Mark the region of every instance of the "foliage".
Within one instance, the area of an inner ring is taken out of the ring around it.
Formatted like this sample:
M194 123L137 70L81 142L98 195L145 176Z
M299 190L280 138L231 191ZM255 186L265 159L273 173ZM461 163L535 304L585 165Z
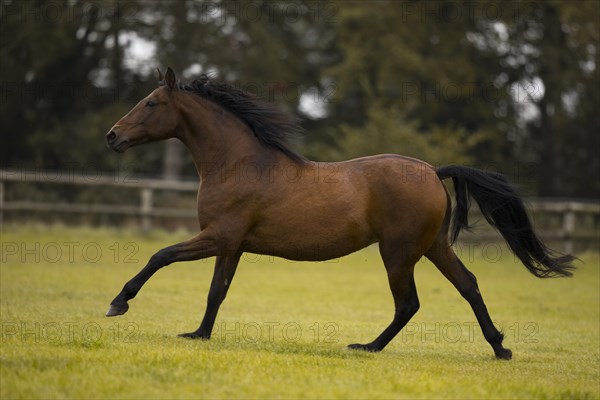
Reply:
M427 132L419 132L414 125L404 121L392 110L387 110L381 106L376 106L369 110L367 117L368 122L365 126L355 127L348 124L341 124L336 135L341 138L338 147L334 150L323 149L323 152L329 159L342 160L349 157L357 157L378 154L383 152L396 153L423 159L435 165L440 165L452 163L471 164L474 160L469 154L468 150L485 140L485 134L468 134L463 130L451 130L445 127L435 127Z
M267 0L177 1L162 2L138 0L124 2L77 0L59 3L48 0L2 1L0 16L1 85L0 124L3 145L0 149L0 164L4 167L60 170L83 160L107 169L112 161L103 144L103 135L122 114L156 85L154 67L171 65L185 81L202 71L214 74L262 97L297 111L307 132L301 151L317 160L340 159L379 152L397 152L422 158L432 163L459 162L493 165L509 175L514 168L532 171L527 181L536 183L527 190L546 196L598 198L600 187L594 173L600 168L599 141L600 74L598 69L600 4L595 0L530 2L377 0L366 2L296 0L292 2ZM171 177L195 174L192 163L179 146L163 144L132 150L133 172Z

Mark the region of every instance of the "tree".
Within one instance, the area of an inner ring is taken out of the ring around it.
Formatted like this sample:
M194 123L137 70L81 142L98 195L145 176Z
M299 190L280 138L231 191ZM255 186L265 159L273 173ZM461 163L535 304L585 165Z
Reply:
M496 56L502 68L502 87L511 92L511 109L512 119L509 140L512 144L510 158L534 166L531 176L537 182L536 191L540 196L585 197L597 198L600 193L600 184L594 175L600 165L598 157L599 139L596 133L600 127L598 117L590 110L599 109L600 103L596 88L599 84L598 60L600 5L597 1L583 1L574 2L557 1L539 2L507 2L497 19L481 19L478 41L481 52ZM499 25L502 29L503 37L491 34Z
M334 80L336 88L329 115L324 121L330 127L323 130L324 143L313 147L319 154L354 154L392 151L406 153L437 163L450 159L471 161L478 166L489 167L515 176L528 190L546 196L598 197L598 182L593 176L598 166L598 117L591 110L598 109L598 50L598 25L600 4L593 1L569 2L491 2L462 3L451 1L423 2L380 2L341 4L333 41L340 56L334 66L324 71L324 75ZM439 132L444 132L445 142L438 142Z
M599 80L598 61L600 4L593 0L532 2L380 1L359 2L298 0L293 2L265 0L171 1L138 0L125 2L76 0L68 2L24 0L2 2L0 17L1 90L0 125L4 143L0 149L1 165L53 169L93 163L100 169L112 168L117 159L103 148L103 133L137 101L157 86L153 67L169 65L179 72L180 79L189 80L202 72L212 74L298 113L307 133L301 148L310 157L321 160L339 159L381 152L395 152L419 157L435 164L451 162L470 163L511 174L524 167L528 192L548 196L598 197L600 187L594 175L599 166ZM135 173L172 177L193 174L193 164L176 145L155 144L129 153L117 160L129 161ZM145 66L131 62L132 46L141 39L156 46L156 51ZM300 104L310 95L320 115L308 113Z
M122 65L119 33L125 24L118 18L119 6L112 7L112 2L92 3L81 1L59 3L48 1L19 1L2 5L2 27L0 48L3 54L1 83L3 96L1 110L0 132L7 138L1 151L2 165L21 167L42 167L48 169L62 169L79 162L87 163L91 160L98 160L99 167L108 167L101 156L103 135L93 139L98 141L90 147L87 140L91 131L85 119L100 111L110 121L127 109L124 102L135 95L140 82L135 72L127 71ZM77 152L71 151L76 146Z
M334 66L326 71L336 82L336 91L328 121L334 127L343 124L341 130L333 128L330 135L339 137L342 143L348 138L349 127L353 127L355 137L361 128L372 133L372 127L382 123L388 131L380 134L391 137L377 146L365 137L365 152L398 152L424 158L433 163L445 161L481 161L473 149L494 148L494 135L501 122L488 102L489 90L497 92L492 83L491 71L485 67L486 61L467 40L466 33L473 28L474 22L466 18L450 19L434 16L433 20L423 23L422 19L429 10L420 9L420 3L404 2L371 2L340 6L340 14L336 26L336 43L342 56ZM434 12L439 13L459 7L458 13L464 13L461 4L449 1L436 3ZM343 151L348 145L332 144ZM452 146L435 150L432 146Z

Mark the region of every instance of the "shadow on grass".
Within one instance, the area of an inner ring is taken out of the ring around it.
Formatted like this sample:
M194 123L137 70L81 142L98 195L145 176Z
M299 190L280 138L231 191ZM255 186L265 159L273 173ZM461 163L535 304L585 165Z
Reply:
M388 348L378 353L372 353L348 349L344 343L322 343L273 341L261 340L254 342L227 340L215 338L209 340L189 339L165 335L153 335L153 338L148 337L149 342L155 341L169 346L185 348L186 350L195 349L207 352L241 352L301 356L312 356L332 359L349 360L372 360L379 359L388 361L392 360L429 363L473 363L477 364L486 363L511 363L511 361L500 360L496 359L491 349L487 351L479 348L469 351L462 348L450 349L446 347L432 348L428 346L405 346Z

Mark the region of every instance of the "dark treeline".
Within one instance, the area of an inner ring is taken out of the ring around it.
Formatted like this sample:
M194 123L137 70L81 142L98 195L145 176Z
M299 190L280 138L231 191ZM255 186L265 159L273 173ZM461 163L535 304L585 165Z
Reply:
M563 197L598 198L599 192L600 75L598 70L600 3L595 0L555 1L319 1L227 0L185 1L131 0L61 1L17 0L1 2L0 42L1 88L0 130L2 134L1 167L8 168L61 170L83 169L112 170L119 166L137 174L173 178L194 175L193 165L178 142L147 145L118 156L105 149L104 135L111 125L136 102L156 86L155 68L170 66L186 81L201 73L210 73L297 112L307 133L297 147L311 159L335 160L390 151L421 158L433 164L461 163L505 172L523 186L529 195Z

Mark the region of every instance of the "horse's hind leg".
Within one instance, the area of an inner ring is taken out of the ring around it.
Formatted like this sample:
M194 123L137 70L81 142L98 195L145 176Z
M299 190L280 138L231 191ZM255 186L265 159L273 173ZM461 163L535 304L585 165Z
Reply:
M453 284L464 298L468 301L474 312L485 338L489 342L493 349L497 358L510 360L512 356L511 350L507 349L502 346L503 334L496 329L488 312L478 287L476 277L468 270L450 247L445 239L438 240L438 245L434 245L425 255L429 258L449 281Z
M414 267L421 254L407 257L407 253L402 248L390 251L386 251L384 245L380 244L380 250L388 276L389 285L394 299L395 307L394 317L391 323L373 342L366 344L352 344L348 346L351 349L364 350L374 352L381 351L400 331L408 322L419 309L419 303L414 278Z

